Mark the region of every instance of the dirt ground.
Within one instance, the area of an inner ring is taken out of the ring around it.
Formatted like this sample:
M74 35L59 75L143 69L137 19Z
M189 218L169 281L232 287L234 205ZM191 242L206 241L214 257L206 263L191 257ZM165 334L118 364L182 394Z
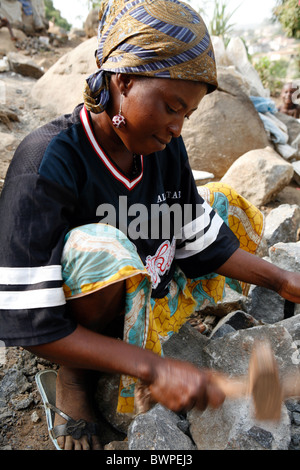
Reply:
M47 122L53 118L48 110L32 103L30 93L35 79L18 75L10 72L0 73L0 86L4 84L6 97L4 105L0 105L0 191L4 180L7 169L14 152L21 140L33 129ZM27 408L13 411L13 417L0 421L0 450L55 450L49 438L43 406L34 381L34 375L28 375L31 382L31 392L33 399L32 403ZM286 187L269 206L263 209L267 211L283 203L300 205L300 189L293 182L290 186ZM22 363L24 352L18 348L8 348L5 363L0 366L0 379L2 379L8 369L16 366L22 368ZM33 57L36 62L43 61L46 69L50 67L62 55L71 49L73 45L69 43L67 47L61 47L51 51L38 54ZM3 106L18 115L18 121L12 122L10 128L1 117L1 110ZM105 426L104 439L105 443L118 438L111 429ZM41 362L34 366L34 370L44 368L45 364ZM6 146L2 145L5 138Z
M57 366L35 356L21 348L6 348L6 354L5 361L0 362L0 382L7 372L15 369L23 373L29 384L28 390L16 394L12 393L12 397L5 411L0 419L0 451L9 450L17 451L56 450L49 436L46 422L46 418L43 403L36 385L35 379L35 375L39 370L50 369L57 369ZM97 416L101 431L101 435L100 439L103 447L112 442L119 442L124 440L126 436L112 428L98 411ZM30 397L30 405L18 410L18 403L25 402L27 397ZM0 408L0 417L1 415L1 406Z

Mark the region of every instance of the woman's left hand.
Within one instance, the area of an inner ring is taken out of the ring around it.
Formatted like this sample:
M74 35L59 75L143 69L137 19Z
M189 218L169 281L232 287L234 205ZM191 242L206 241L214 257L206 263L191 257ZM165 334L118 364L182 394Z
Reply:
M241 281L270 289L278 293L285 299L295 303L300 303L300 273L287 271L255 255L249 253L239 248L216 272L219 274Z
M287 271L283 271L283 281L278 291L277 292L285 299L295 303L300 303L300 273L291 272Z

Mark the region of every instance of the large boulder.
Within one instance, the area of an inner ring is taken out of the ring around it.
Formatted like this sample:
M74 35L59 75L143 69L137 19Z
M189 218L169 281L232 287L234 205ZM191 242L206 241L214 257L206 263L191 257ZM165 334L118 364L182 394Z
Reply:
M219 89L213 93L205 96L198 108L184 125L182 133L193 169L207 171L213 173L216 178L221 178L235 161L242 155L251 150L267 147L269 141L262 122L253 104L244 89L242 80L229 70L225 69L219 74Z
M235 71L241 74L249 89L249 94L255 96L270 97L270 89L265 89L260 78L258 73L249 60L248 53L244 41L239 37L235 37L231 39L226 48L223 40L220 36L218 37L212 36L212 41L214 49L217 67L224 66L229 67L233 67Z
M242 195L253 204L257 206L261 206L266 204L272 200L280 191L288 185L293 177L294 171L293 166L281 157L270 146L263 149L249 151L236 160L221 179L221 181L235 188L236 191Z
M245 45L243 41L240 37L233 37L229 42L226 49L226 53L227 59L229 64L233 65L245 78L248 82L250 86L250 91L251 95L257 96L268 97L270 96L270 91L264 88L258 73L252 64L250 63Z
M70 52L61 57L44 75L34 86L32 92L32 97L42 106L51 106L58 115L72 112L75 106L83 101L83 91L86 78L97 69L95 61L94 52L97 46L97 38L94 37L82 43Z

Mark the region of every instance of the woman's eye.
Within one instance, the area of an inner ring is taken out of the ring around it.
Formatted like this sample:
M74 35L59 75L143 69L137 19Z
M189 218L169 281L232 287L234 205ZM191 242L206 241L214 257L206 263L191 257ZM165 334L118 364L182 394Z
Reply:
M177 112L177 111L168 105L167 104L167 109L169 113L176 114Z

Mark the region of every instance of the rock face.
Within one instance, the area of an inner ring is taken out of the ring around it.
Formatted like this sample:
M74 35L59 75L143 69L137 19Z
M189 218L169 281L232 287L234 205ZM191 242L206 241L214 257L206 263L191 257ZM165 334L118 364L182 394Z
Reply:
M262 149L250 151L243 155L235 161L221 179L221 181L230 185L239 193L255 205L260 206L268 203L286 186L287 186L293 177L294 171L293 166L281 158L271 147L267 147Z
M196 111L185 124L182 133L189 156L192 168L196 170L201 170L213 173L216 178L221 178L234 162L238 158L250 150L262 148L268 146L268 139L262 123L251 101L247 95L241 88L238 78L228 72L219 73L219 85L220 89L205 97Z
M83 93L85 81L89 74L93 73L97 68L94 55L94 52L97 46L97 38L94 37L81 44L72 51L66 54L55 63L34 86L32 92L32 97L36 100L43 106L52 106L57 115L64 114L72 111L76 105L83 101Z

